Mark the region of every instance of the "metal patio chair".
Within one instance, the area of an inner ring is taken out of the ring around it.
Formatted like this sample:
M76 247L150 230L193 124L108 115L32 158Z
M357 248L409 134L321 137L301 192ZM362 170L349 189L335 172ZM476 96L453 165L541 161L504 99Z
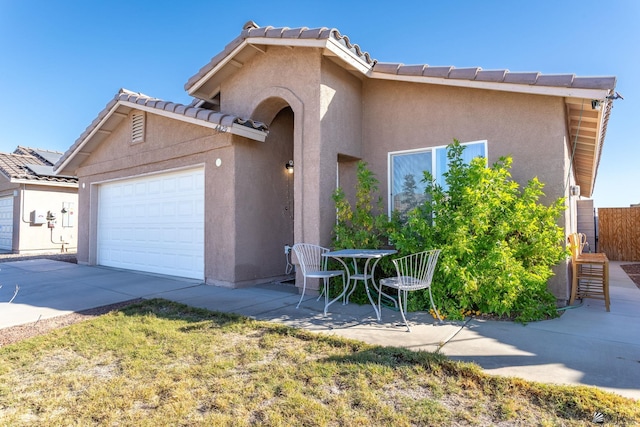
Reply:
M341 276L343 284L343 294L345 285L345 272L342 270L327 270L327 257L321 255L329 251L329 249L317 245L305 243L298 243L293 245L293 249L300 266L303 277L303 287L302 294L296 308L298 308L303 300L306 289L307 278L323 279L323 289L318 298L319 299L324 292L325 300L324 315L326 315L329 305L336 300L329 302L329 280L333 277Z
M398 304L404 323L410 333L411 330L405 316L407 308L407 300L408 292L424 289L428 289L431 305L439 321L443 322L434 304L431 290L432 280L440 250L436 249L412 254L392 260L396 268L397 276L380 280L380 285L397 289L398 293ZM380 310L382 292L379 292L378 305Z

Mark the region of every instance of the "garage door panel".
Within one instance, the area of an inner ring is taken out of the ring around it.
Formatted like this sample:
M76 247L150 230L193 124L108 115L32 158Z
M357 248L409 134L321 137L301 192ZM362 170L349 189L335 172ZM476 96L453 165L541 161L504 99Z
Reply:
M176 172L124 181L105 184L100 188L99 197L98 232L98 263L102 265L195 278L204 278L204 171L199 169Z
M5 250L12 250L13 226L13 197L2 197L0 200L0 249Z

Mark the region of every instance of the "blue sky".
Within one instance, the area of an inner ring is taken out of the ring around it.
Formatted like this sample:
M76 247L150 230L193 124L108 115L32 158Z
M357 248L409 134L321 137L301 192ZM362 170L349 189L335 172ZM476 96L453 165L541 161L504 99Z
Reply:
M618 77L617 89L626 99L616 101L609 124L594 195L596 207L621 207L640 202L640 142L634 130L640 116L640 0L611 0L607 2L590 0L492 1L333 1L252 1L232 2L193 0L189 1L0 0L0 152L12 152L18 145L66 151L121 87L175 102L186 103L190 101L183 89L184 83L240 33L243 24L250 19L262 26L315 27L335 27L381 62L401 62L407 64L447 65L548 73L572 73L582 76L614 75Z

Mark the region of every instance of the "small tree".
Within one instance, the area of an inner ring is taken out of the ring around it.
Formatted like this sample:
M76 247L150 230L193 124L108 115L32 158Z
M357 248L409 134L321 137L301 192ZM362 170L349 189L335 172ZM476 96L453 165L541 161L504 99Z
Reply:
M334 249L358 248L365 249L379 249L387 244L389 223L387 216L383 211L382 198L374 195L378 192L379 182L367 167L367 163L360 161L357 165L357 175L355 209L349 203L342 188L337 188L333 195L333 199L336 205L337 220L334 228L333 245ZM359 285L349 299L357 303L367 303L367 298L364 288ZM391 261L382 259L377 268L378 273L390 269Z
M373 195L378 192L378 186L379 182L368 168L366 162L359 161L357 165L357 176L355 210L348 201L342 188L337 188L333 195L333 199L336 205L337 217L336 225L334 227L333 245L335 249L356 248L376 249L382 247L386 242L387 217L383 214L382 199L379 195L377 198Z

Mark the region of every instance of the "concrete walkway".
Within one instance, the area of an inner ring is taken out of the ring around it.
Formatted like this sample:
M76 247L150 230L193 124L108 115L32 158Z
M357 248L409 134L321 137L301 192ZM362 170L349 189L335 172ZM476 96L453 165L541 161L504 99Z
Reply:
M407 333L405 328L399 325L399 312L383 308L381 322L376 321L372 306L334 303L326 317L322 315L323 303L312 297L306 298L299 310L295 308L299 298L296 288L287 285L271 284L244 289L229 289L204 285L195 280L138 273L100 267L92 267L44 259L35 260L0 263L0 328L36 322L41 319L137 298L159 297L211 310L237 313L258 319L277 322L321 333L333 334L374 344L400 346L416 350L439 351L454 359L475 362L490 374L513 376L546 383L590 385L628 397L640 400L640 291L620 267L621 263L612 261L610 268L611 312L605 312L603 301L587 300L579 307L568 309L560 318L523 325L510 322L474 320L436 324L428 313L409 313L413 333ZM12 304L6 303L13 295L16 284L21 288Z

